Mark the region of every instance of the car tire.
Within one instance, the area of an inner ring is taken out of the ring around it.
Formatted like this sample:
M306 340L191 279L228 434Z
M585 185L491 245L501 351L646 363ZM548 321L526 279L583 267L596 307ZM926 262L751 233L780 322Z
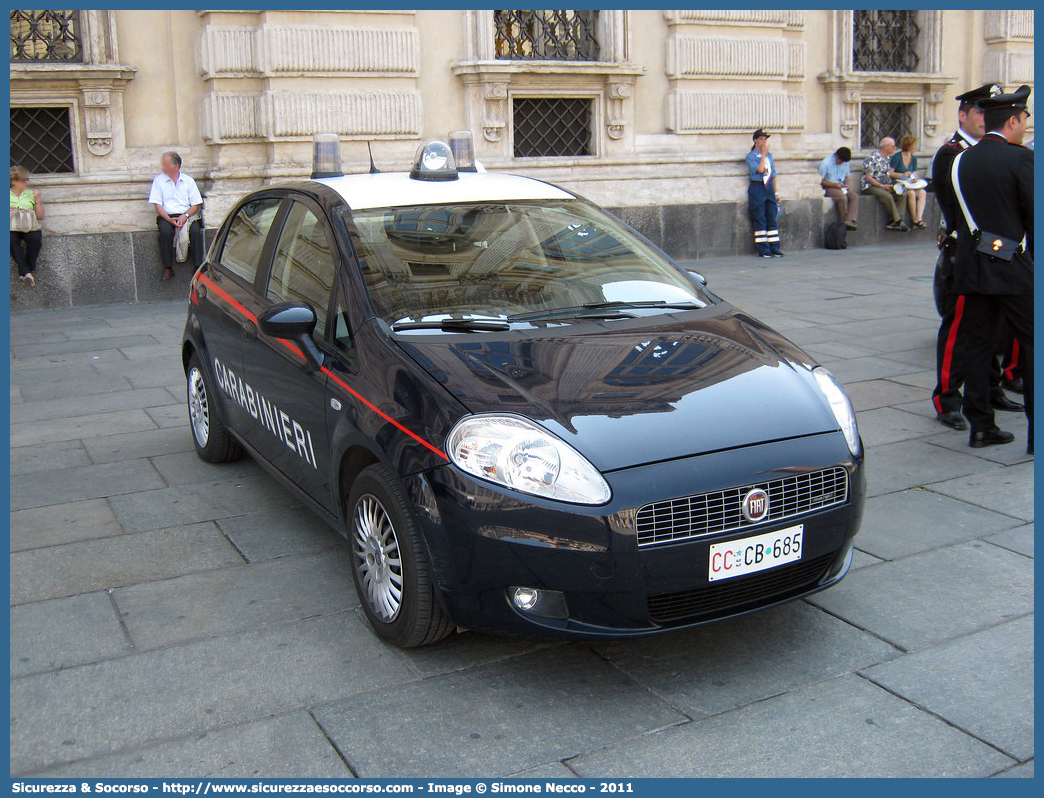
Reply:
M412 648L434 643L449 635L455 627L440 607L436 594L431 567L416 518L401 486L392 473L382 465L374 464L362 471L354 481L347 504L347 533L351 551L352 575L364 613L376 634L399 647Z
M214 401L215 392L198 355L194 354L190 358L186 372L188 405L190 428L196 451L200 458L211 463L220 463L232 461L242 456L243 452L242 447L232 436L220 415L220 411Z

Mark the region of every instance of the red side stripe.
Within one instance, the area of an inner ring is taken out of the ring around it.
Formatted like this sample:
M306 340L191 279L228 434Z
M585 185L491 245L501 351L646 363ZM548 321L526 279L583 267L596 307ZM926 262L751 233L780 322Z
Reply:
M959 328L963 315L965 300L965 295L960 295L957 299L954 318L946 342L942 367L941 380L941 388L944 393L950 391L950 377L953 351Z
M322 367L321 371L360 402L382 418L443 459L449 461L447 455L427 441L416 434L382 411L349 386L326 367Z
M388 415L366 399L328 369L322 366L321 372L331 379L352 396L383 419L443 459L448 461L448 456L439 449ZM202 282L211 290L247 318L256 323L258 318L244 306L204 275L198 273L196 278ZM304 354L295 344L284 339L277 339L282 344L293 352L299 357L303 358Z
M197 274L197 279L199 280L222 299L228 303L241 314L254 323L258 322L256 316L208 277L202 274Z
M1018 368L1020 351L1020 345L1018 339L1014 339L1011 354L1011 362L1009 366L1005 371L1004 375L1007 380L1014 380L1014 369Z

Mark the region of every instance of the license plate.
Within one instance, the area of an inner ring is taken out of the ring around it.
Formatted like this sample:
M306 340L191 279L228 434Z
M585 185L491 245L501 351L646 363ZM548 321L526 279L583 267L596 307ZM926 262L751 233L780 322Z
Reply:
M772 568L801 559L803 543L803 524L751 537L710 545L709 581L717 581L752 573Z

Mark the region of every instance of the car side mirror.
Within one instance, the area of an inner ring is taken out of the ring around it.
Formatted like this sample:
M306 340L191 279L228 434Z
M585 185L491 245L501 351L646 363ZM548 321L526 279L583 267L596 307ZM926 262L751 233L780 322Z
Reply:
M703 274L691 269L687 269L688 274L699 284L703 287L707 287L707 281Z
M305 372L313 372L320 368L323 360L323 353L316 345L312 335L317 323L315 311L308 305L300 302L281 302L267 309L258 317L258 327L264 335L293 343L303 356Z

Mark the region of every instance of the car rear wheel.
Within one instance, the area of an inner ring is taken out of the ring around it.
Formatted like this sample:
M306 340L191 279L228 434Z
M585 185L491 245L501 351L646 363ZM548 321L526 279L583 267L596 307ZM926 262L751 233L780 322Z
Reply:
M197 354L190 358L187 371L187 396L190 424L196 452L201 459L213 463L227 462L236 459L242 455L242 449L228 431L213 400L213 391Z
M352 553L352 575L366 617L377 634L397 646L408 648L430 644L445 638L454 628L438 604L430 566L418 526L410 506L399 483L383 465L375 464L362 471L354 482L348 501L348 535Z

